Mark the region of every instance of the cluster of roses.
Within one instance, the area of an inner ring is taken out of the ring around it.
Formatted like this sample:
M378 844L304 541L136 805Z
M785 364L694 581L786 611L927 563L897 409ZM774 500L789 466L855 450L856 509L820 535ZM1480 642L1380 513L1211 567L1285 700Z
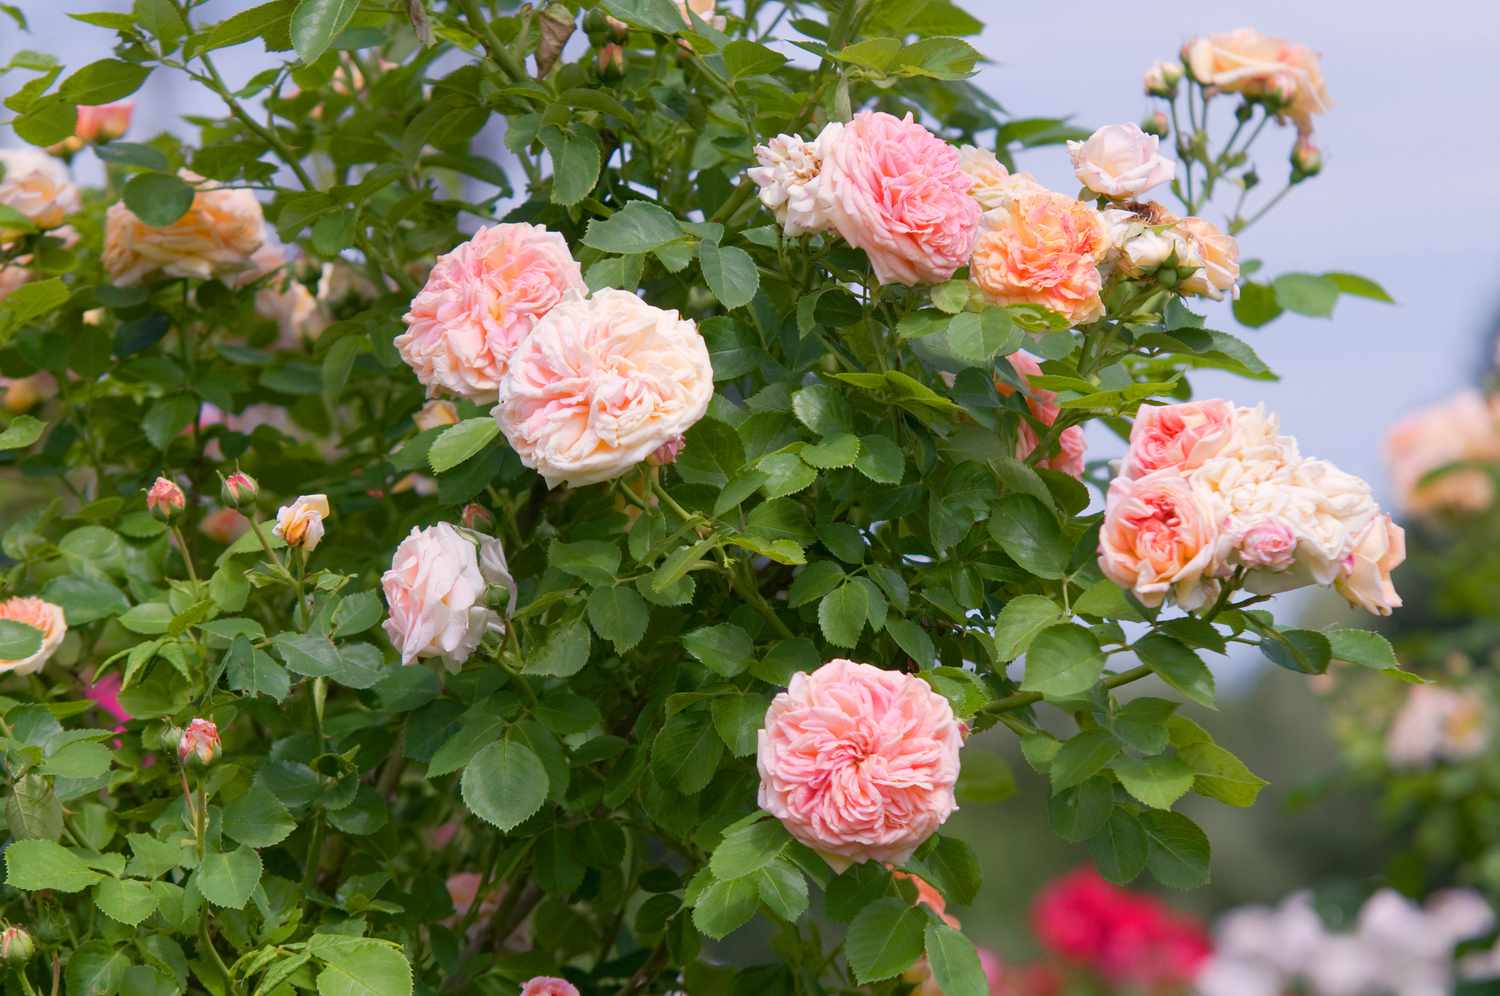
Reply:
M1434 996L1455 991L1457 980L1493 979L1500 975L1500 947L1455 957L1455 947L1463 941L1490 933L1497 922L1493 910L1477 891L1455 888L1438 893L1421 906L1390 889L1381 889L1364 903L1351 930L1334 932L1325 925L1308 893L1296 893L1275 907L1246 907L1226 913L1215 926L1215 950L1196 978L1198 996L1278 996L1291 991L1316 996Z
M1270 594L1309 584L1333 585L1351 604L1383 616L1402 603L1389 575L1405 558L1404 531L1379 509L1367 484L1326 461L1301 456L1294 438L1280 435L1277 420L1259 408L1237 407L1223 399L1141 408L1132 427L1129 450L1108 492L1098 558L1103 573L1152 607L1169 597L1189 611L1206 606L1218 596L1226 579L1233 578L1255 594Z

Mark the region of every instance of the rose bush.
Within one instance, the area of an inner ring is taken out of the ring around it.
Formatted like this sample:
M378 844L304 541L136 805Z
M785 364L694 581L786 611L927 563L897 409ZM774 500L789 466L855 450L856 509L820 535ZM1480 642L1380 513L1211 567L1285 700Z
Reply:
M1264 606L1272 592L1318 583L1378 613L1394 608L1401 542L1362 482L1302 453L1252 395L1271 374L1250 346L1193 309L1202 304L1258 328L1286 311L1326 317L1341 295L1385 299L1378 285L1347 273L1260 275L1238 238L1318 167L1306 130L1327 104L1315 57L1240 33L1191 45L1190 70L1154 68L1147 89L1190 120L1163 148L1130 126L1083 133L1057 119L1014 119L972 84L979 22L953 4L613 1L514 6L479 0L418 0L393 6L276 0L213 18L190 2L162 0L77 18L117 38L112 57L79 67L28 49L2 69L19 149L0 175L0 375L6 378L0 592L0 730L6 778L5 961L18 985L76 992L259 994L896 992L914 982L956 996L987 992L992 973L957 924L982 887L972 846L943 828L951 811L996 797L964 756L968 737L1012 736L1051 791L1051 822L1110 879L1195 888L1211 874L1208 836L1175 806L1187 793L1248 807L1264 784L1187 713L1215 704L1211 656L1248 644L1289 670L1318 675L1336 658L1390 671L1390 648L1363 630L1286 627ZM224 110L152 137L100 116L157 73L208 92ZM1253 143L1298 143L1283 188L1250 213L1213 201L1216 185L1257 198ZM1089 190L1079 199L1015 170L1023 149L1065 163L1067 140ZM1191 374L1206 367L1245 377L1247 398L1192 402ZM266 50L261 70L231 81L216 58L234 45ZM1211 109L1237 123L1226 143L1209 143Z

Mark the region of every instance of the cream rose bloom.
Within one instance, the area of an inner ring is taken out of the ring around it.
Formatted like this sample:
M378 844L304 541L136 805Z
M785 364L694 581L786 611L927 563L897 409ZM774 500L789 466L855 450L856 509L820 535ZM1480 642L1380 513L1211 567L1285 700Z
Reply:
M1352 553L1346 560L1342 574L1335 582L1336 589L1354 606L1376 615L1386 616L1403 604L1390 575L1406 559L1405 531L1387 515L1382 515L1368 526L1357 542Z
M675 312L655 308L629 292L607 288L586 299L569 299L548 312L511 356L509 368L499 387L499 404L492 410L505 436L524 464L538 471L552 488L563 482L578 487L619 477L703 417L713 393L713 373L706 347L694 323Z
M52 229L62 225L67 216L78 211L82 205L79 190L73 182L67 166L61 161L37 149L0 150L0 205L11 208L24 216L39 229ZM21 232L0 228L0 243L16 238Z
M818 198L818 184L822 161L818 142L810 143L795 135L783 134L774 137L765 144L754 149L759 166L748 169L747 176L760 187L759 199L774 215L788 237L793 237L824 231L831 227L827 214Z
M1131 199L1160 184L1170 182L1175 175L1175 163L1160 154L1158 137L1146 134L1136 123L1106 125L1096 130L1085 142L1069 141L1067 147L1077 177L1089 190L1112 199Z
M1184 292L1217 300L1223 298L1226 292L1236 296L1239 265L1237 241L1203 218L1189 216L1182 219L1173 226L1174 232L1192 245L1194 262L1200 268L1180 284Z
M486 590L492 585L502 586L510 594L507 614L514 609L516 590L500 541L492 537L462 532L446 522L425 528L415 527L397 548L390 569L382 576L382 586L390 613L383 627L407 665L421 658L440 658L449 670L456 672L478 647L486 633L503 633L506 625L500 613L486 602Z
M1015 197L1022 193L1034 193L1046 190L1031 175L1024 173L1011 174L992 151L966 144L959 149L959 168L971 178L970 195L978 202L982 210L989 211L1005 207Z
M1182 48L1184 61L1193 78L1205 86L1253 97L1273 97L1282 103L1281 112L1292 119L1301 131L1311 130L1313 115L1328 110L1330 103L1317 54L1305 46L1293 44L1251 28L1241 29L1194 39Z
M252 258L266 241L266 228L261 207L251 190L216 188L188 170L181 170L181 178L199 188L190 208L181 218L164 228L151 227L140 220L122 201L111 206L107 214L103 263L113 283L128 287L156 275L205 279L238 274L255 266Z
M42 641L38 650L27 657L13 660L0 659L0 675L7 673L27 675L38 672L57 650L66 635L67 627L63 609L59 606L36 597L17 597L0 602L0 619L29 626L42 632Z
M309 554L319 545L324 534L323 520L332 513L325 494L299 496L293 503L279 509L273 534L284 541L289 547L302 548Z

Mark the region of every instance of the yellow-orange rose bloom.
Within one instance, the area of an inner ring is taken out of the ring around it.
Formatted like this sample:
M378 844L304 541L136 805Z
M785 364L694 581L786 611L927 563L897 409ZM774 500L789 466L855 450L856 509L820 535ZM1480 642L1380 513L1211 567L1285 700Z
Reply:
M1031 304L1057 312L1076 325L1101 318L1105 310L1100 297L1102 278L1097 264L1109 247L1108 231L1099 212L1091 206L1049 190L1018 193L1007 205L984 214L980 235L970 263L971 282L990 300L1000 305Z
M267 238L262 208L251 191L214 188L200 186L188 211L172 224L159 228L145 224L122 201L112 205L107 214L103 263L114 285L131 286L153 275L204 279L236 273L252 266L252 256ZM202 178L185 170L178 174L190 184L202 184Z

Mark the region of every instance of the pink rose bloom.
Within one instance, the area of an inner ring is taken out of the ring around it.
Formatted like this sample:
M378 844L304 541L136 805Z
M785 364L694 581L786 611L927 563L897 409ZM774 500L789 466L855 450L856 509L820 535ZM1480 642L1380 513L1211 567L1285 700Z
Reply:
M17 659L0 659L0 675L7 673L26 675L37 673L57 650L66 635L67 627L63 608L36 597L15 596L0 603L0 619L23 624L42 631L42 642L40 648L28 657Z
M531 979L524 983L521 989L520 996L579 996L579 990L572 984L564 979L553 977L538 976Z
M906 116L903 120L882 112L862 111L840 129L837 139L820 137L818 147L823 157L818 189L833 226L848 243L866 251L878 282L911 285L943 282L967 262L973 245L981 208L968 192L974 180L960 168L958 151Z
M1146 134L1136 123L1106 125L1098 129L1084 142L1068 141L1067 148L1077 177L1089 190L1112 199L1131 199L1160 184L1170 182L1175 174L1175 163L1160 154L1158 137Z
M61 226L67 216L78 211L81 206L81 197L66 164L40 150L28 149L0 150L0 205L12 208L24 216L39 229L52 229ZM8 242L22 232L0 228L0 243Z
M1105 313L1100 294L1102 282L1098 264L1110 247L1107 227L1097 209L1066 196L1043 189L1014 196L1005 206L987 213L970 262L970 280L990 301L1002 305L1030 304L1054 311L1075 325L1095 320Z
M836 658L810 673L794 674L788 690L775 696L758 736L759 806L778 818L794 837L818 852L837 870L869 860L902 864L956 809L954 789L960 766L961 728L947 700L915 676Z
M704 417L713 392L713 373L707 349L693 322L672 311L655 308L629 292L607 288L589 297L565 300L542 319L512 355L493 414L523 464L538 471L552 488L563 482L578 487L619 477Z
M493 402L513 352L545 314L572 292L582 295L587 291L579 267L562 236L541 226L521 223L482 227L471 239L438 258L424 287L413 300L404 319L408 329L393 340L402 358L432 394L442 389L477 403Z
M475 902L479 897L479 887L482 881L482 875L475 872L455 873L446 880L446 887L451 901L455 909L455 914L446 921L451 926L456 926L464 920ZM504 891L493 887L480 903L478 916L479 920L489 916L498 911Z
M1273 97L1283 102L1282 112L1296 123L1300 132L1312 129L1312 115L1326 111L1330 104L1317 54L1304 46L1266 35L1252 28L1243 28L1195 39L1183 47L1182 56L1193 78L1205 86L1253 97Z
M488 536L466 535L445 522L423 529L416 526L396 550L391 567L381 579L390 613L383 627L407 665L421 658L440 658L450 670L457 671L479 645L486 632L504 633L503 616L488 604L486 597L491 584L509 589L509 611L513 611L516 593L499 540Z
M1026 405L1033 418L1045 426L1051 427L1060 414L1055 392L1031 386L1029 378L1043 374L1037 359L1022 350L1006 357L1026 389ZM1083 426L1073 426L1064 430L1057 439L1058 452L1041 460L1038 465L1082 478L1086 445ZM1023 419L1018 426L1016 457L1026 461L1041 442L1037 432L1031 423ZM1015 389L1008 383L997 379L995 385L997 392L1007 397L1013 394Z
M1104 574L1122 587L1132 590L1144 605L1159 606L1170 592L1183 609L1197 609L1216 595L1218 586L1214 578L1219 555L1220 537L1217 520L1210 506L1176 468L1164 468L1134 479L1117 476L1111 483L1106 502L1105 519L1100 533L1099 564Z
M1122 476L1134 478L1168 466L1185 473L1197 468L1220 451L1229 442L1234 425L1235 408L1228 400L1215 399L1202 401L1163 405L1144 405L1139 408L1130 435L1129 448L1120 472Z
M1459 762L1475 757L1484 751L1490 740L1489 711L1481 694L1475 689L1454 690L1435 685L1423 685L1410 688L1405 702L1395 716L1386 733L1385 757L1391 768L1414 769L1429 767L1440 761Z
M1386 616L1403 604L1390 575L1405 559L1406 554L1404 529L1393 521L1389 515L1383 515L1368 526L1357 542L1345 565L1344 571L1335 582L1336 589L1354 606L1376 615Z
M267 239L263 211L253 192L244 189L221 189L184 169L178 176L199 189L188 211L174 223L160 229L144 224L122 201L112 205L107 213L103 264L113 284L130 287L153 275L205 279L236 274L253 267L252 257Z
M1465 390L1440 403L1406 416L1390 430L1385 440L1386 461L1399 504L1410 513L1424 515L1440 511L1479 512L1491 506L1495 489L1489 473L1484 468L1466 468L1447 471L1429 481L1423 479L1432 472L1465 461L1488 462L1500 460L1500 426L1491 405L1476 391Z
M1255 523L1241 534L1234 542L1237 560L1246 567L1274 571L1283 571L1292 567L1295 562L1298 538L1295 529L1285 520L1278 517L1268 517Z

